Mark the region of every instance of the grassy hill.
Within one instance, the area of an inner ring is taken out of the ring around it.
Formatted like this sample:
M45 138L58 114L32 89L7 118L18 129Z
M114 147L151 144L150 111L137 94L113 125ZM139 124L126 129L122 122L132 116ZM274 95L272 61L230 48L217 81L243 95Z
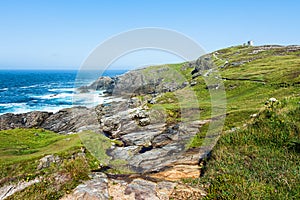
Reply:
M226 106L226 117L223 132L209 158L202 161L201 178L183 181L194 186L205 187L208 193L207 199L300 199L300 193L300 69L300 48L296 47L264 46L260 47L238 46L220 50L204 56L212 63L211 69L204 70L201 76L193 77L192 72L195 68L188 63L166 65L182 75L189 83L187 87L173 92L164 93L157 98L155 104L148 104L149 108L164 109L167 114L167 123L174 123L183 119L180 110L183 108L200 109L201 119L211 119L211 95L218 95L219 89L207 90L207 79L213 79L217 75L222 78L226 95L226 105L222 100L219 106ZM99 164L87 151L87 158L69 159L81 151L82 144L77 134L65 136L39 129L17 129L6 131L0 131L0 185L8 181L29 180L42 175L47 180L16 194L11 198L20 199L32 198L47 199L55 199L70 191L82 180L87 178L88 173ZM50 154L58 155L65 160L59 167L54 165L48 169L36 170L40 158ZM201 146L207 126L204 126L201 133L197 134L188 144L188 148L193 148ZM63 183L57 184L52 175L58 173L70 177ZM197 96L198 102L189 101L188 90ZM160 68L162 66L155 66L145 69L145 73L150 73L152 69ZM276 98L276 102L266 102L271 98ZM146 95L139 97L145 100L149 99ZM185 97L183 102L179 97ZM55 192L59 189L60 193Z
M300 102L300 48L293 46L288 47L274 46L250 47L238 46L220 50L204 56L211 60L214 71L208 76L212 77L218 74L222 78L226 95L226 117L223 132L212 152L211 157L203 162L202 177L196 180L185 180L190 184L207 187L208 194L207 199L300 199L300 193ZM193 68L187 67L187 63L168 65L173 69L183 74L188 81L197 83L187 87L193 90L200 104L190 104L184 100L177 98L179 93L184 93L188 88L164 94L157 101L167 112L171 121L183 120L180 111L182 105L190 108L199 106L202 119L209 119L211 115L211 92L217 92L207 90L207 77L200 76L193 78L191 74ZM205 131L198 134L189 144L190 148L201 146L206 133ZM277 98L276 103L265 104L271 98ZM208 130L206 125L202 130ZM210 71L206 70L202 75Z
M212 58L224 81L227 100L227 115L223 134L214 148L210 159L204 161L205 165L202 170L203 177L198 180L189 180L195 184L205 185L209 193L206 199L300 199L300 193L300 111L300 50L286 47L244 47L240 46L220 50L211 54ZM197 94L201 94L200 86L202 77L198 78L199 83L196 87ZM275 98L279 101L266 103L271 97ZM205 100L202 96L198 95Z

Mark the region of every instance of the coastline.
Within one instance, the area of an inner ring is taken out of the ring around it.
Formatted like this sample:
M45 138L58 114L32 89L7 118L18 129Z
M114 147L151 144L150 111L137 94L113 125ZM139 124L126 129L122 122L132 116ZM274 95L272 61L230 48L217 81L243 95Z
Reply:
M73 70L0 70L0 74L3 79L0 85L0 115L11 113L18 114L35 111L53 112L57 112L62 109L70 108L76 106L85 106L90 107L95 106L106 101L106 97L103 95L103 91L97 91L91 92L89 98L88 94L84 95L77 91L78 87L91 84L98 78L98 74L102 74L101 72L82 72L78 75L79 71ZM112 76L118 75L128 71L126 70L109 70L103 74ZM78 103L74 101L78 99Z

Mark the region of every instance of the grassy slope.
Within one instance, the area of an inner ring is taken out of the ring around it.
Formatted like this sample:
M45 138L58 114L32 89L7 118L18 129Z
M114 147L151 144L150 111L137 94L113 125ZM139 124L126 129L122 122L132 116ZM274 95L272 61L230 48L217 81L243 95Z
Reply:
M284 48L273 50L267 50L256 54L252 54L256 47L244 47L238 46L225 49L218 51L217 57L212 56L215 66L222 78L226 79L223 83L225 87L227 104L227 117L225 127L226 130L237 126L241 126L246 119L252 114L258 112L264 102L271 97L282 99L285 97L291 97L299 95L300 79L300 51L296 52L287 52ZM173 64L168 66L182 74L188 82L195 81L198 83L194 86L188 87L173 93L167 93L158 99L158 103L166 109L166 111L172 113L180 111L179 104L189 107L201 107L201 119L207 119L211 117L211 102L209 90L205 89L207 86L202 76L192 80L190 72L193 69L184 67L184 64ZM178 98L178 93L184 93L189 90L193 90L197 97L199 104L189 104L189 102L184 102L189 98L183 100ZM244 64L236 66L230 64L244 61ZM224 68L218 68L225 64L225 60L230 63ZM179 121L181 116L177 116Z
M0 147L0 163L1 171L0 178L11 177L15 177L29 173L34 173L38 164L37 161L40 158L46 155L53 154L62 154L66 152L71 151L70 152L78 150L80 146L82 146L78 136L76 135L65 136L56 134L52 132L39 129L31 129L27 130L21 129L13 129L15 130L0 131L0 138L1 142Z
M192 184L207 185L208 199L294 198L300 194L299 186L299 126L300 122L299 111L300 52L287 52L283 49L269 50L253 54L254 47L233 47L218 51L217 57L212 58L217 67L224 65L226 59L230 63L245 61L251 61L237 66L229 65L222 69L218 68L221 75L227 79L224 83L227 100L227 114L224 131L229 130L234 127L243 127L244 123L249 125L237 132L228 132L221 137L213 151L211 159L207 161L204 176L198 180L188 180ZM11 131L0 131L0 138L2 142L0 146L0 156L1 178L11 177L34 178L39 158L49 154L56 154L67 157L78 151L82 145L77 135L67 136L61 136L51 132L33 129L29 130L16 129ZM167 65L184 76L187 81L197 81L196 85L185 88L174 93L167 93L161 96L154 105L165 110L168 116L167 121L171 123L181 120L180 108L200 108L202 120L210 118L211 110L210 95L202 76L192 80L191 74L192 68L185 68L183 64ZM60 186L62 191L59 196L73 188L80 180L85 178L89 170L80 171L86 162L79 159L75 161L67 161L59 169L53 168L38 173L46 174L49 179L53 179L50 174L57 173L64 173L73 171L73 181L69 181L66 185ZM37 195L38 193L31 191L38 191L45 196L34 196L34 198L55 198L55 181L48 184L41 183L15 195L15 199L33 198L28 194ZM272 115L267 115L269 108L264 108L264 102L271 97L279 99L282 104L272 111ZM199 101L199 105L189 101L190 97L182 98L188 90L193 90ZM190 143L190 147L196 147L202 144L203 133L199 133ZM259 118L252 120L249 115L260 112ZM105 162L107 158L105 156L100 158ZM86 166L87 170L93 166ZM151 71L150 67L145 73ZM207 127L203 127L204 133Z
M58 199L78 185L83 180L87 179L91 169L97 167L99 163L88 152L85 157L77 157L74 159L70 158L77 153L81 152L82 143L78 135L60 135L53 132L40 129L13 129L15 130L0 131L0 186L10 181L15 182L22 180L28 181L38 177L43 177L40 183L35 184L12 196L8 199ZM40 158L52 154L57 155L63 160L59 165L53 164L48 168L40 170L37 170ZM63 181L58 181L57 177L63 178Z
M229 130L234 127L243 127L244 123L248 126L237 131L224 133L213 150L211 159L207 161L207 165L203 170L204 176L198 180L191 180L193 184L206 185L209 193L207 199L299 199L300 189L300 160L299 156L300 132L300 91L299 87L300 73L300 51L288 53L283 49L265 51L254 55L249 53L253 52L253 47L235 47L218 51L218 57L213 60L217 66L223 65L226 59L230 63L255 59L238 66L230 65L220 70L221 76L231 80L224 81L227 99L227 115L224 130ZM272 109L263 105L271 97L277 98L281 104ZM250 114L261 113L257 119L251 119ZM196 92L200 94L202 92L198 84Z
M209 183L208 189L209 193L207 199L300 199L300 159L299 155L300 151L300 114L300 107L298 102L300 98L283 100L282 105L277 105L272 108L266 107L260 112L259 117L249 120L246 128L232 132L224 133L213 150L211 158L207 162L207 164L203 170L205 176L198 180L200 183L205 184Z
M41 129L15 129L13 130L6 130L0 131L0 186L9 182L28 181L38 177L42 177L41 182L35 184L15 194L7 199L58 199L73 189L83 180L88 179L92 169L98 169L100 163L104 165L109 165L113 167L112 173L130 173L127 168L124 168L125 162L121 160L110 161L106 154L106 150L111 147L112 143L119 144L118 141L110 140L103 135L95 134L89 131L71 135L62 135L49 131ZM63 160L58 164L53 164L48 168L37 170L40 158L50 154L57 155ZM85 145L89 145L85 157L77 156L74 160L74 155L81 152L81 148ZM62 181L58 181L61 177Z
M287 52L285 48L272 49L252 54L257 47L243 47L239 46L220 50L212 58L220 74L224 80L227 102L227 114L224 129L224 133L213 150L211 159L207 161L207 165L203 170L204 176L198 180L188 180L193 184L206 185L209 193L207 199L299 199L300 189L300 160L299 156L300 112L300 51L292 52ZM211 117L210 96L203 78L198 77L192 81L197 81L196 85L191 87L195 92L199 101L202 119L207 119ZM173 93L168 93L159 98L158 103L165 108L171 121L181 120L179 102L186 101L178 98L176 93L185 92L186 88ZM281 104L276 110L272 110L271 116L267 115L270 108L264 106L265 102L272 97L278 99ZM203 131L190 141L189 147L196 147L201 145L207 127L203 127ZM177 64L168 66L184 74L187 80L191 81L191 69L187 68L183 71L184 67ZM256 113L262 113L256 120L251 119L250 115ZM239 126L241 130L233 132L227 131ZM182 103L188 107L196 107L199 105ZM223 68L218 68L227 62L229 63Z

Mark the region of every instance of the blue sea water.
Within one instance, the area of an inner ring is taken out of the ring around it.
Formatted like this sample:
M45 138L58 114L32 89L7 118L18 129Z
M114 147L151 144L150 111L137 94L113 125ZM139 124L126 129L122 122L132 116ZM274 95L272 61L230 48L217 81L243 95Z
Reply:
M90 102L86 100L85 96L80 96L76 90L77 87L90 84L100 76L111 76L111 77L125 73L127 70L107 70L102 75L102 72L92 71L83 72L73 71L22 70L0 70L0 114L11 113L23 113L33 111L48 111L55 112L61 109L71 107L77 105L88 106L92 106L102 102L101 92L97 92L89 95L93 95L92 101ZM75 100L74 95L79 95Z

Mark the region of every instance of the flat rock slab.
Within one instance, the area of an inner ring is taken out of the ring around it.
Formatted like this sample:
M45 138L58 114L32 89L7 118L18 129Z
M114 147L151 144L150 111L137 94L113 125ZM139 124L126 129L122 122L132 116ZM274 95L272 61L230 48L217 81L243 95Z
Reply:
M142 177L138 177L130 179L126 178L108 178L105 174L101 173L96 173L91 180L87 181L80 185L70 194L62 198L61 200L108 200L112 199L121 200L167 200L171 198L174 199L200 199L206 195L203 189L191 187L187 185L168 181L154 181L146 180Z
M36 179L26 182L24 181L20 182L17 184L7 185L0 188L0 200L4 199L30 186L41 181L39 180L41 179L37 178Z

